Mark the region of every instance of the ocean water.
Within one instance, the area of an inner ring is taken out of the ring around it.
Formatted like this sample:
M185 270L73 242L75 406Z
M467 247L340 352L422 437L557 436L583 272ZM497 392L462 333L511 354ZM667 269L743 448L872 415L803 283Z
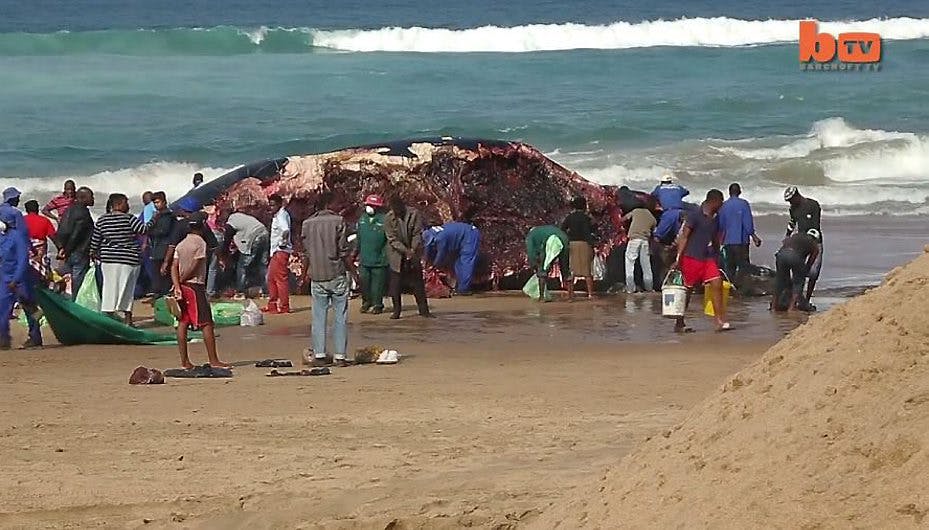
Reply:
M0 19L0 117L0 179L33 194L49 193L69 176L102 191L164 189L175 196L187 189L190 174L201 169L209 178L250 160L336 149L351 145L419 135L460 135L519 140L533 144L564 165L595 181L651 188L661 173L671 171L697 194L738 179L759 212L783 212L782 188L795 183L833 216L870 214L921 215L929 211L929 2L916 0L867 3L837 0L815 2L707 1L576 1L370 2L202 0L197 2L125 0L4 2ZM878 31L884 38L883 61L879 72L802 72L797 59L797 19L820 18L822 31Z

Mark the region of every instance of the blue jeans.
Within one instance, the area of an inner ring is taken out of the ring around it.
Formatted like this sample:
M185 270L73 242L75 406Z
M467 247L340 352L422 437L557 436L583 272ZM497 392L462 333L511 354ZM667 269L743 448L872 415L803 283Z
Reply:
M75 300L78 292L83 282L85 276L89 267L89 258L84 254L79 252L75 252L69 255L65 263L65 270L71 274L72 282L72 300Z
M343 275L329 281L312 281L311 287L312 303L312 343L315 358L323 358L327 356L326 350L327 334L327 319L330 303L334 313L334 317L332 333L333 337L334 359L341 360L346 358L347 346L347 315L349 292L349 285L346 277Z
M224 241L224 234L220 232L214 232L218 245L217 250L209 251L208 254L208 272L207 277L206 292L208 296L214 296L217 292L218 277L222 271L220 267L220 258L218 249L223 247Z
M239 291L245 293L248 288L256 284L262 287L262 292L266 292L266 288L265 284L267 276L268 265L270 260L269 249L269 239L265 237L261 237L252 245L252 254L240 254L237 265L237 287Z

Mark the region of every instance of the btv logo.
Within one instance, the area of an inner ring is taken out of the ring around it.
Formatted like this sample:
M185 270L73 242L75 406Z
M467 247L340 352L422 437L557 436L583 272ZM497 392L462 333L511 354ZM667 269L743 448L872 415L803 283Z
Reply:
M802 63L809 63L813 61L820 63L831 63L836 56L841 63L852 63L845 66L859 66L864 63L878 63L881 59L881 37L878 33L858 32L840 33L837 39L828 33L819 33L817 21L799 21L799 58Z

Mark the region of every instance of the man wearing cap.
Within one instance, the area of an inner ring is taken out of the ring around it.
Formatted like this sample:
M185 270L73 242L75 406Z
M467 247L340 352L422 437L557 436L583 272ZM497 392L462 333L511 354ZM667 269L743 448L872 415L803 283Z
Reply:
M658 186L653 190L651 195L655 197L664 211L683 208L683 198L689 195L689 190L678 184L674 183L674 178L669 174L663 175Z
M373 314L381 314L384 308L383 299L386 292L388 276L387 241L385 230L385 223L384 202L381 196L374 194L366 196L364 203L364 210L359 219L357 227L357 252L360 265L360 278L362 286L362 301L361 312L365 313L369 311Z
M202 331L204 344L207 351L209 364L213 367L229 367L230 365L221 361L218 356L215 334L215 326L205 287L207 268L208 242L206 234L211 231L205 226L207 215L201 211L186 212L178 222L185 228L177 233L184 233L184 237L172 248L171 275L174 295L178 302L181 313L176 331L181 364L185 368L190 369L194 367L189 358L187 335L188 328ZM184 207L193 207L192 203Z
M816 228L811 228L806 232L798 232L785 239L782 248L775 254L776 260L776 274L775 289L772 308L777 311L801 309L806 311L808 306L800 301L809 269L817 259L819 253L820 233Z
M2 195L3 203L0 207L0 212L8 214L12 216L15 222L15 228L17 233L22 237L24 241L28 243L29 239L28 230L27 226L24 220L24 215L18 208L20 202L21 194L19 190L14 187L11 187L4 190Z
M4 207L0 212L0 259L0 350L7 350L11 349L10 318L14 305L27 282L28 272L28 245L16 228L17 219L14 213ZM41 345L41 337L38 324L34 319L29 319L29 344Z
M789 219L786 236L797 233L806 234L811 228L819 232L818 251L816 258L809 268L807 276L808 281L805 299L800 304L804 306L809 304L822 267L823 251L823 241L821 223L821 208L819 203L814 199L803 197L796 186L790 186L785 189L784 198L790 205L789 210Z
M273 216L270 237L270 261L267 280L269 297L268 305L262 311L277 314L286 314L290 312L289 297L289 263L293 249L291 241L291 218L284 206L284 200L280 195L274 194L269 197L269 203Z
M174 212L168 212L174 219L173 230L169 238L168 245L166 249L164 266L169 288L171 284L171 270L176 248L187 236L190 232L190 224L189 220L192 215L202 213L202 204L197 198L186 196L176 202ZM207 246L208 252L216 249L218 244L211 230L205 230L201 235Z
M480 232L476 227L468 223L460 222L451 222L429 228L423 231L423 241L426 260L439 269L448 269L453 260L456 282L456 292L461 295L471 295L470 290L480 245Z
M57 237L59 250L58 259L64 261L66 270L71 276L71 285L72 299L76 298L90 264L89 253L94 226L94 222L89 209L94 205L94 196L93 191L86 187L81 187L76 192L74 204L66 210L60 220Z

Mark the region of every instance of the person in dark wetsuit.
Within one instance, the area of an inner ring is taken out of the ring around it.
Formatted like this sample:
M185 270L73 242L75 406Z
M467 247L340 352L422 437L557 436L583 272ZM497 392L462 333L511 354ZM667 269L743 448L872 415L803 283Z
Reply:
M775 254L776 260L776 277L774 297L772 304L772 308L777 311L800 309L805 311L810 307L802 300L804 284L808 276L809 269L818 258L820 252L819 247L821 235L817 229L812 228L804 233L797 233L786 238L780 250Z
M798 233L805 234L811 229L815 229L820 235L818 243L818 253L817 257L810 267L807 276L808 282L805 297L804 304L809 304L822 268L823 250L823 242L821 222L821 206L816 200L802 196L795 185L785 189L784 198L790 205L789 212L790 218L787 229L786 236Z

